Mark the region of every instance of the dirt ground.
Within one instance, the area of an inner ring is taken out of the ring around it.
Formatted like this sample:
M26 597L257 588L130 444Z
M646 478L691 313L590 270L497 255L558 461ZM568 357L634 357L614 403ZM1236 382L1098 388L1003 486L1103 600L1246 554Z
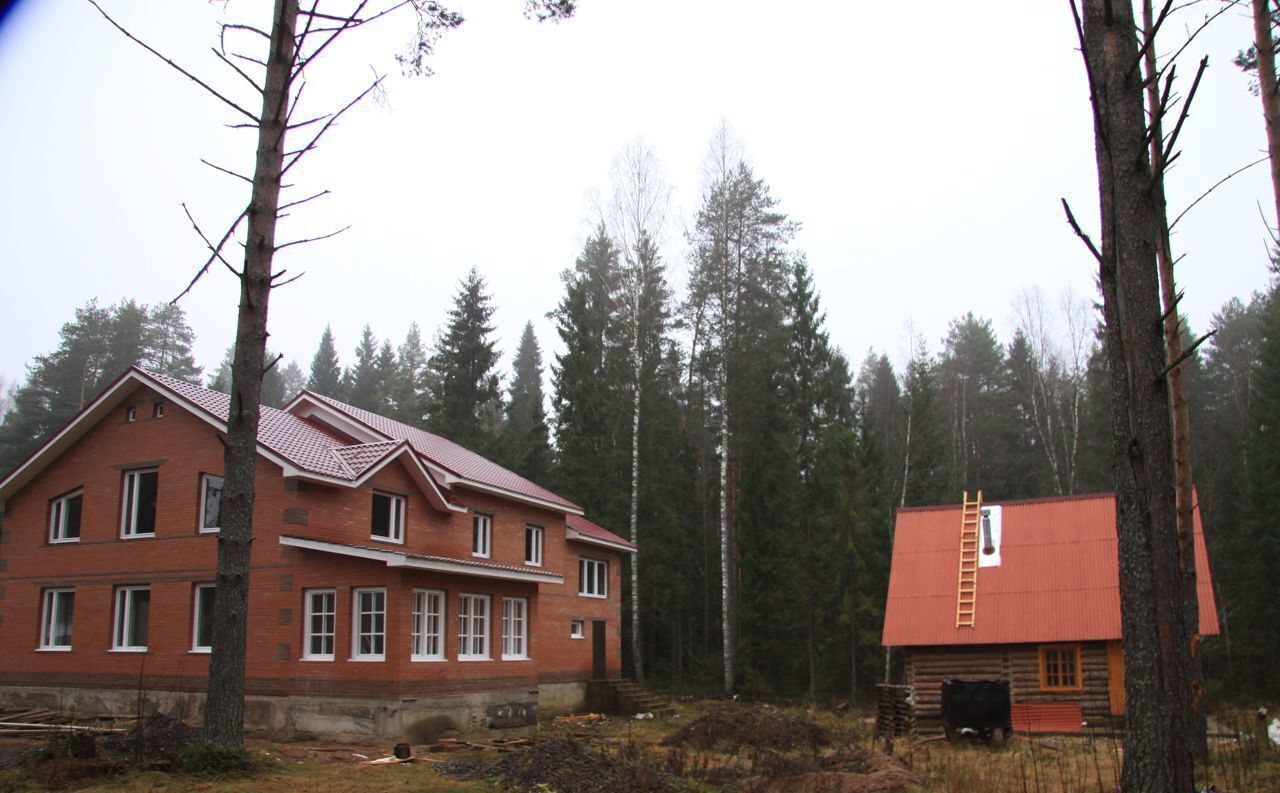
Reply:
M871 742L867 715L743 703L706 701L686 704L676 716L649 720L614 718L572 723L545 721L525 746L500 752L492 743L496 734L468 736L474 740L413 747L413 763L369 766L365 761L391 755L393 742L340 743L307 735L250 737L247 747L255 762L250 772L212 779L181 772L180 748L198 735L179 723L161 719L140 728L143 750L128 735L99 738L89 757L79 745L76 758L63 738L0 739L0 793L58 790L113 791L199 791L283 793L318 790L364 792L409 789L438 793L506 790L551 793L776 791L787 793L960 793L1011 790L1057 793L1092 791L1112 793L1122 752L1115 736L1015 738L1007 748L950 744L934 737L896 741L892 758ZM1242 793L1280 790L1280 757L1242 732L1214 741L1215 764L1202 776L1221 790Z

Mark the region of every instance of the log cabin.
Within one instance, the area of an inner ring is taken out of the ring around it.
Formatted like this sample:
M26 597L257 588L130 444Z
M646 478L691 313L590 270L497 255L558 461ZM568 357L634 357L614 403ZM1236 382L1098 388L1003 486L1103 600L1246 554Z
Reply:
M903 650L905 682L912 688L918 718L940 718L941 682L946 679L1003 680L1009 683L1016 730L1078 731L1081 720L1095 722L1123 716L1125 710L1116 529L1115 499L1111 493L983 504L979 499L952 505L901 509L897 512L882 644ZM1193 513L1200 635L1217 635L1218 619L1198 506Z

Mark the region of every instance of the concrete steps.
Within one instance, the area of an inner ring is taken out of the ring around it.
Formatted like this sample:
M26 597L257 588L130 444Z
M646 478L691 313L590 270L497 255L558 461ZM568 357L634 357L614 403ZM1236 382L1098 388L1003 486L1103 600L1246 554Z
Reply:
M656 716L670 715L676 710L670 703L629 680L615 679L607 681L616 714L628 716L643 713L652 713Z

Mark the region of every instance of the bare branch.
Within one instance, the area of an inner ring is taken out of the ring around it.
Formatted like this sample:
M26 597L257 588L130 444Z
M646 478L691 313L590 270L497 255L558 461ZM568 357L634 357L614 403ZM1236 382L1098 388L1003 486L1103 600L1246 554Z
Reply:
M310 201L324 196L330 194L330 190L327 189L305 198L284 204L279 207L280 211L303 204Z
M1211 15L1207 16L1200 26L1190 34L1178 49L1173 54L1168 61L1170 63L1174 62L1198 36L1202 32L1207 28L1209 24L1215 20L1224 13L1238 5L1241 0L1227 0L1221 8Z
M215 48L211 48L212 53L239 75L253 87L257 92L262 93L263 89L254 79L233 63Z
M1269 156L1264 156L1240 168L1225 176L1198 197L1181 212L1177 216L1169 226L1170 232L1184 216L1201 201L1221 185L1235 176L1254 166L1262 163L1268 161Z
M1163 177L1163 173L1168 164L1172 162L1170 155L1175 146L1183 124L1188 116L1191 105L1203 75L1208 65L1208 58L1206 54L1201 60L1190 90L1182 108L1174 128L1167 141L1162 157L1163 166L1155 178L1158 179Z
M381 84L385 77L384 75L376 80L362 92L335 113L331 115L321 128L313 137L308 144L300 149L284 166L281 171L281 178L308 152L315 148L321 138L341 116Z
M1129 70L1128 76L1132 76L1134 72L1141 64L1147 52L1156 40L1156 35L1162 25L1168 16L1173 5L1173 0L1168 0L1162 9L1151 28L1146 34L1145 39L1137 54L1137 56Z
M265 61L249 56L233 52L230 56L265 67L266 65Z
M287 129L292 130L301 128L329 118L331 114L326 114L306 120L305 121L287 125Z
M1181 365L1195 353L1198 347L1217 332L1216 329L1208 332L1198 339L1192 344L1176 359L1165 368L1157 377L1155 382L1158 383L1172 371Z
M284 357L283 354L277 354L270 362L266 364L262 370L262 374L264 375L277 365L277 363Z
M118 23L99 6L96 0L87 0L108 22L128 38L155 56L229 106L247 117L252 121L257 122L258 117L226 97L198 78L133 35Z
M243 30L254 33L270 41L270 35L266 32L256 27L244 24L221 24L220 40L224 37L227 30Z
M250 184L252 184L252 180L251 178L214 164L202 158L201 157L200 162L216 170L234 177L241 179Z
M1094 112L1095 130L1104 146L1108 145L1103 127L1099 120L1104 117L1099 106L1097 93L1089 57L1086 51L1085 35L1082 22L1076 0L1069 0L1077 33L1080 51L1083 59L1090 92L1090 102ZM1090 248L1094 247L1090 241ZM1071 214L1068 208L1068 217Z
M368 0L361 0L349 18L345 19L343 24L334 30L331 35L322 42L311 55L304 58L299 50L296 56L298 65L291 75L291 80L297 78L309 64L323 52L334 40L346 30L353 26L360 13L367 4Z
M288 242L275 247L275 251L279 251L292 246L323 240L333 237L349 229L352 226L348 225L330 233L310 238L301 239Z
M273 289L285 286L303 277L306 274L305 271L279 283L274 283L270 286ZM287 271L282 270L279 274L273 276L272 280L284 274Z
M1068 222L1075 233L1085 244L1098 262L1102 263L1102 256L1088 235L1084 233L1075 218L1065 198L1061 200Z
M183 208L194 227L211 251L211 256L198 271L186 288L170 302L174 304L192 290L196 284L207 272L213 261L219 260L238 277L242 275L223 258L220 252L244 218L248 215L249 207L245 208L236 218L216 246L212 245L207 237L198 226L184 202Z

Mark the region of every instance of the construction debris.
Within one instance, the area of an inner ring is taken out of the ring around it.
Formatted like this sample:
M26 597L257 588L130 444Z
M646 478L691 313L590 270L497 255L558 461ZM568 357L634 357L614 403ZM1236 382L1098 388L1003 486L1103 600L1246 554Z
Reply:
M441 739L428 747L430 752L449 752L469 750L508 752L531 746L535 743L533 738L513 738L511 739L473 740L449 739Z
M579 715L559 716L554 718L552 723L559 726L570 725L578 726L595 724L607 721L609 717L600 713L588 713Z

